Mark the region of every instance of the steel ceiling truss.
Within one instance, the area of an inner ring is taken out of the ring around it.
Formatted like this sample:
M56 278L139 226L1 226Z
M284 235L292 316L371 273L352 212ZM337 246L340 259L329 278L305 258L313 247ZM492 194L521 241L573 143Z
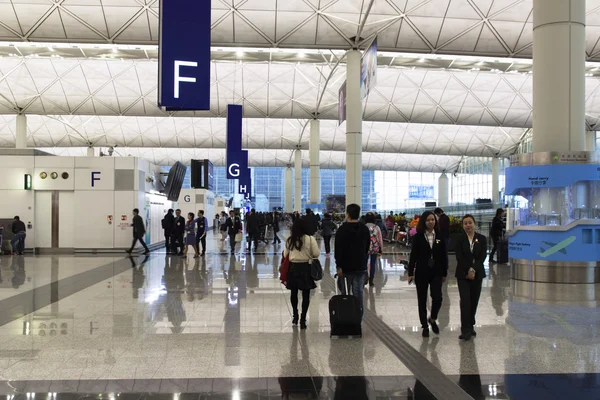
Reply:
M336 48L345 49L365 45L378 34L381 50L452 54L486 55L502 57L531 57L532 45L532 0L496 0L492 1L460 0L430 0L414 1L380 0L376 2L360 0L331 0L319 2L308 0L213 0L212 43L217 46L235 46L317 48ZM8 0L0 4L0 40L21 41L59 41L77 43L99 43L156 44L158 39L158 0L123 0L118 3L104 1L50 0L27 3L20 0ZM599 29L600 0L587 0L588 37L587 56L589 60L600 60Z

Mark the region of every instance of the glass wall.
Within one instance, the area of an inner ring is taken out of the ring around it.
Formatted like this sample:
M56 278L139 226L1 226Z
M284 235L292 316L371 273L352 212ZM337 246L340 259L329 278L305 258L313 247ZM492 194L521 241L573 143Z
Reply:
M396 171L375 171L374 190L376 197L376 206L378 210L392 211L423 207L426 202L437 202L438 194L438 185L439 173L410 172Z
M451 203L456 205L467 204L474 204L477 199L492 199L492 157L465 157L452 181L451 189ZM500 200L503 201L505 184L505 170L509 165L509 160L504 158L500 158L499 177Z

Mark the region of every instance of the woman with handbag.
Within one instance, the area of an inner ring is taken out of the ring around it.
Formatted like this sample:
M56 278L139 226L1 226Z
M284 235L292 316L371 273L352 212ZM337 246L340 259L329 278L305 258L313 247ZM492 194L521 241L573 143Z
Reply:
M464 233L457 240L455 246L457 265L455 277L457 278L460 300L461 324L461 334L458 339L468 341L477 334L474 330L475 318L482 288L482 282L486 275L484 267L484 262L487 256L487 242L485 236L475 232L476 226L476 221L472 215L465 215L462 219Z
M419 316L423 331L421 336L429 338L429 324L435 334L439 334L439 328L436 321L442 304L442 285L446 280L448 268L448 257L446 243L438 230L437 221L433 212L427 210L420 218L414 238L408 266L409 284L415 280L417 290ZM431 293L432 305L430 317L427 319L427 297L429 289Z
M287 239L283 256L289 258L289 269L287 279L286 288L291 291L291 295L290 299L293 311L293 325L297 325L299 318L301 329L306 329L306 318L310 301L310 290L317 288L311 272L312 268L312 260L317 259L320 255L320 250L316 240L312 237L308 235L304 220L300 219L296 219L292 226L290 237ZM298 314L298 292L302 290L302 312L300 318Z

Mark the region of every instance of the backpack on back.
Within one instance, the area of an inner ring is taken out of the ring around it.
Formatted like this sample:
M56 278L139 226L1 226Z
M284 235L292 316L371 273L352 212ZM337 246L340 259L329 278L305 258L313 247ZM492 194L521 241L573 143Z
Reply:
M379 254L381 250L379 241L378 240L378 236L376 230L376 226L371 225L368 229L369 229L370 237L370 245L369 254Z

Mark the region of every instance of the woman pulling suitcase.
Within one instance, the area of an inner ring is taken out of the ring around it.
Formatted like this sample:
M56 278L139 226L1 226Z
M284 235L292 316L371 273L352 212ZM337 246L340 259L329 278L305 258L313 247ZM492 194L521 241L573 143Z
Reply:
M291 291L291 295L290 299L293 311L293 325L297 325L300 318L300 323L301 329L306 329L306 318L310 301L310 290L316 288L316 284L311 275L311 261L320 257L320 250L316 240L313 237L306 234L307 230L305 225L305 221L301 219L296 219L292 225L291 236L287 239L283 257L289 257L290 265L287 280L286 288ZM302 313L299 319L298 310L298 292L302 290Z
M437 229L437 221L433 212L427 211L421 215L417 228L417 233L414 237L408 268L409 284L415 281L417 291L419 315L422 326L422 337L429 337L429 324L436 335L440 333L437 321L438 314L442 304L442 285L446 280L448 268L448 258L446 242ZM430 317L427 319L427 300L428 290L431 290L432 306Z

